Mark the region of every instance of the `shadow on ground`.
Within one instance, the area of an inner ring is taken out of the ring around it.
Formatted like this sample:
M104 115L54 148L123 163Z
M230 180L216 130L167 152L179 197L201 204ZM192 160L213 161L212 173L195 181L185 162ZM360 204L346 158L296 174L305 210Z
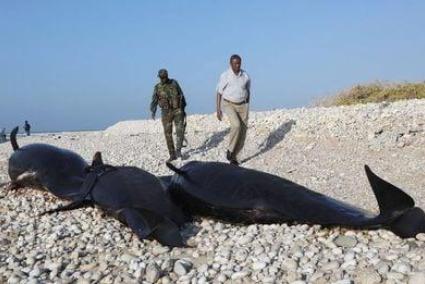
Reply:
M241 161L241 163L244 163L263 154L268 151L272 149L277 144L283 140L287 133L289 133L292 127L295 123L295 120L288 120L290 121L284 123L277 128L276 130L272 131L266 139L259 146L260 150L256 153L249 157Z
M197 148L189 150L189 151L184 154L186 155L191 155L200 153L209 150L218 146L224 139L226 135L230 132L230 127L226 129L215 133L210 137L206 139L202 145Z

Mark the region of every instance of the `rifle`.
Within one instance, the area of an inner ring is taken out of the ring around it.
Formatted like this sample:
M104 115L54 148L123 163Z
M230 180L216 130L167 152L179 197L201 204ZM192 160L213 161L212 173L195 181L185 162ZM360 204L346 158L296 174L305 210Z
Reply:
M188 142L186 137L186 133L187 119L187 115L184 109L183 110L183 115L184 119L183 128L183 140L182 147L186 147L188 144Z
M185 111L186 105L186 101L184 97L184 95L179 85L179 90L181 95L180 98L180 106L182 110L183 114L184 123L183 124L183 136L182 147L186 147L188 144L188 142L186 138L186 133L187 119L187 115Z

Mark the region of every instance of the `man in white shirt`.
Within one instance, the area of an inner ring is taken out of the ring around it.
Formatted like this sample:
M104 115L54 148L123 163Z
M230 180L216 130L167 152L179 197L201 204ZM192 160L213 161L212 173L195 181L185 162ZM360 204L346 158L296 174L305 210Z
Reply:
M217 107L217 117L220 122L222 119L222 108L229 120L230 124L230 135L229 144L226 157L230 162L232 164L238 165L237 156L243 147L246 136L250 95L250 79L247 73L241 69L241 57L235 54L230 57L230 68L221 74L217 87L217 97L216 101Z

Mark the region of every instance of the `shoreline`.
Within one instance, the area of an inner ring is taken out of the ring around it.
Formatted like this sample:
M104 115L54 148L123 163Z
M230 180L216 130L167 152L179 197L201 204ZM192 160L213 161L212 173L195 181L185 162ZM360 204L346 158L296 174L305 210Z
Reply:
M277 108L266 110L260 110L250 111L250 114L259 115L276 112L276 111L283 112L287 112L312 111L322 109L345 108L367 108L365 107L384 105L390 104L399 103L403 104L407 102L418 102L425 101L425 99L411 99L407 100L401 100L393 102L368 103L364 104L359 104L348 106L313 106L315 105L299 107L291 108ZM68 134L75 133L82 133L99 132L106 131L110 128L121 123L128 122L146 122L153 121L149 118L145 118L143 119L129 119L118 121L111 125L107 126L103 129L74 130L59 130L43 131L31 132L31 135L40 135L59 134L64 133ZM192 113L188 115L188 119L195 120L198 118L208 117L209 116L215 116L215 112L210 113ZM22 133L18 133L21 137L26 135ZM160 115L157 115L156 121L159 119ZM13 128L13 126L7 134L8 135ZM20 125L20 129L22 132L22 127Z

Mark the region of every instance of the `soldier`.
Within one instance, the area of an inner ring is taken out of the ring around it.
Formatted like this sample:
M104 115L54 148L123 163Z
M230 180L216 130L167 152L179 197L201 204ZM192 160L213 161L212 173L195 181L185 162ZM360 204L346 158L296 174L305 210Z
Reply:
M184 95L177 81L173 79L168 78L168 73L166 69L160 69L158 72L158 77L160 78L160 82L155 85L150 108L152 115L152 119L155 119L155 115L158 104L161 109L162 122L165 136L170 158L166 161L171 161L182 157L181 150L184 137L184 132L185 110L186 103ZM173 121L176 128L176 146L174 147L172 132L172 127Z

